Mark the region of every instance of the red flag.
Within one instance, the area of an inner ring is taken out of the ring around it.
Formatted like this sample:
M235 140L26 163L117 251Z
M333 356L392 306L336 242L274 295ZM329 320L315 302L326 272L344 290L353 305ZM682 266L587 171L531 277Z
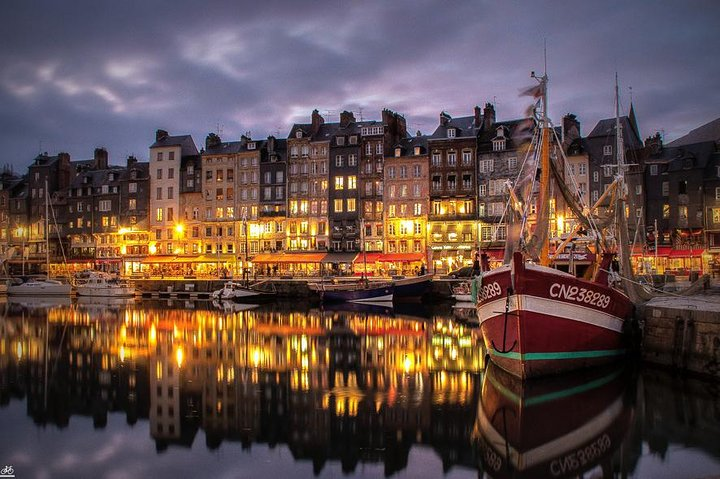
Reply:
M539 98L541 97L543 92L542 89L542 84L538 84L521 91L520 94L522 96L531 96L535 98Z

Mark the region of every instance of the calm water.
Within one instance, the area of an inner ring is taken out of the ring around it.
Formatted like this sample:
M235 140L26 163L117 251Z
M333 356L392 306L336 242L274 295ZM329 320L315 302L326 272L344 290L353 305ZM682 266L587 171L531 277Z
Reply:
M492 366L485 367L479 330L466 327L447 306L410 306L401 310L346 311L271 305L250 309L206 303L145 302L136 304L23 305L16 303L0 304L0 470L10 465L17 479L31 478L340 477L476 478L481 477L706 477L720 474L720 388L716 385L674 377L664 372L627 367L592 371L523 385Z

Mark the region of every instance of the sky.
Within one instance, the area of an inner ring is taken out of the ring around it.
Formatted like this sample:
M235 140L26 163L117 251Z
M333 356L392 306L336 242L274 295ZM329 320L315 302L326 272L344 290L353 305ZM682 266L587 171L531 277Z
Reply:
M441 110L455 116L471 116L474 106L494 103L498 120L521 118L530 102L518 92L534 84L529 72L545 72L544 51L546 47L550 115L557 125L564 113L576 113L586 135L599 119L614 117L614 77L618 72L622 113L633 103L643 139L660 130L668 142L720 116L720 64L718 60L720 1L567 1L363 0L209 1L1 0L0 7L0 145L1 163L22 174L38 152L67 152L76 160L92 158L94 148L106 147L112 164L123 164L129 154L145 161L158 128L176 135L191 133L199 149L211 131L227 142L249 133L252 138L287 137L293 122L307 123L314 108L329 122L337 121L341 110L354 111L357 119L379 119L383 107L404 114L410 132L433 133Z

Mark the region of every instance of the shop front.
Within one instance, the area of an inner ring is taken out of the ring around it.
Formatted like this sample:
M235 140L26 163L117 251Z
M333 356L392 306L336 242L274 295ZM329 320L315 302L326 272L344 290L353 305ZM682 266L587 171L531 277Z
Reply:
M380 256L379 261L381 269L389 276L398 275L419 275L425 260L425 255L422 253L388 253Z
M323 272L323 260L327 253L321 252L313 253L292 253L258 254L252 259L253 273L256 276L289 276L293 277L314 276L321 276Z

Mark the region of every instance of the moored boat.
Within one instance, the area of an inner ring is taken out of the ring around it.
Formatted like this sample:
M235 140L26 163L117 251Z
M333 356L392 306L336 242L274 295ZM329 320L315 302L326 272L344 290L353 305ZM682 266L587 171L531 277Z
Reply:
M393 300L394 290L394 285L391 283L375 283L362 280L358 282L328 283L321 282L313 283L308 283L309 289L318 293L322 302L385 302Z
M95 271L87 271L78 275L76 279L76 289L78 296L95 297L133 297L135 294L135 289L133 285L127 281L105 272Z
M212 293L212 298L216 300L224 300L240 302L251 302L266 301L276 297L276 293L254 289L250 287L246 287L243 283L235 281L229 281L224 284L223 288L216 290Z
M395 300L418 299L430 291L433 274L426 274L425 275L393 278L394 291L393 298Z
M512 263L486 273L479 290L477 312L486 348L491 360L504 369L521 378L528 378L592 366L614 360L626 352L625 324L632 314L634 307L631 301L621 292L605 284L583 280L558 270L525 262L521 253L515 253Z
M7 289L8 296L70 296L72 288L70 284L55 280L54 279L30 279L26 281L12 284Z

